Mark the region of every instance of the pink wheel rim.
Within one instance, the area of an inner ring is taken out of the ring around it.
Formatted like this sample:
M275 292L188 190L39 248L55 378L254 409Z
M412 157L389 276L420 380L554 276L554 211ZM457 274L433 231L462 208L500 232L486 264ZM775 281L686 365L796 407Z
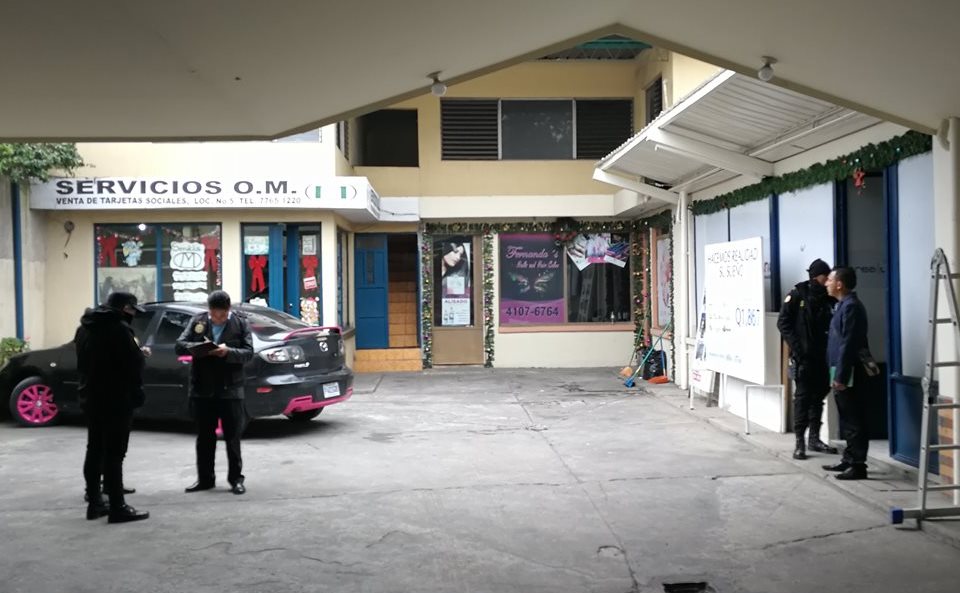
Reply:
M54 402L53 393L48 385L39 384L29 386L19 393L17 400L17 410L20 417L27 423L39 425L46 424L55 418L58 412L58 408Z

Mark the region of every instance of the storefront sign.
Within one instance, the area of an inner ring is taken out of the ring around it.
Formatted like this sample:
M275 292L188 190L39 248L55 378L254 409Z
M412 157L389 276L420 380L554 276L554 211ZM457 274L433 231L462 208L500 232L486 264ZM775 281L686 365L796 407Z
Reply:
M265 255L269 253L269 235L246 235L244 238L244 255Z
M561 249L551 234L502 234L500 238L500 297L499 318L500 324L536 324L564 322L563 278Z
M380 211L379 198L365 177L338 177L316 180L279 177L219 178L150 178L104 177L100 178L58 178L31 186L30 197L31 208L47 210L119 210L174 209L249 208L365 210L377 217Z
M764 335L765 330L764 309L765 311L762 238L755 238L705 246L705 298L706 323L702 348L698 355L704 357L707 369L762 385L765 377Z

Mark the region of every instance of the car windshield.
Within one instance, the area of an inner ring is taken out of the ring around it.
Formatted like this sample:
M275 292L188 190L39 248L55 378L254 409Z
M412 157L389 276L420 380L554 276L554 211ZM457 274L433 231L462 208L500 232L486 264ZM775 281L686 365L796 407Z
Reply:
M288 314L282 312L262 309L255 310L245 309L241 311L246 316L252 332L258 337L262 339L269 339L280 333L284 333L303 328L311 327L310 325Z

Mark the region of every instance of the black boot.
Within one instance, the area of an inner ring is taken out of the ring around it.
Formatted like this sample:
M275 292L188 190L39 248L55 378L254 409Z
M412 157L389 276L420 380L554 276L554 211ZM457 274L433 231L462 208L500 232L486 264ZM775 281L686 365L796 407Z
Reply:
M804 438L801 432L796 438L796 442L795 449L793 453L793 458L797 460L806 460L807 458L804 442Z
M86 516L87 520L95 520L108 515L109 509L100 492L98 491L92 495L88 493L85 498L88 502Z
M110 506L109 510L108 523L123 523L144 520L149 518L149 512L138 511L126 504L122 495L112 495L110 498Z
M829 454L838 454L838 450L828 444L823 442L819 437L820 431L820 426L815 427L811 426L808 441L807 448L812 451Z

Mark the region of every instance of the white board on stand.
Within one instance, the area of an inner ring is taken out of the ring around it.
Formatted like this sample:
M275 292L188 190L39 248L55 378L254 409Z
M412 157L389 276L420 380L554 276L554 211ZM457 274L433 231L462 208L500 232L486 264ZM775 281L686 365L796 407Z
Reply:
M762 238L756 237L750 239L705 245L705 266L704 293L706 316L703 356L708 369L753 383L764 384L766 367L765 344L765 316L763 255Z

